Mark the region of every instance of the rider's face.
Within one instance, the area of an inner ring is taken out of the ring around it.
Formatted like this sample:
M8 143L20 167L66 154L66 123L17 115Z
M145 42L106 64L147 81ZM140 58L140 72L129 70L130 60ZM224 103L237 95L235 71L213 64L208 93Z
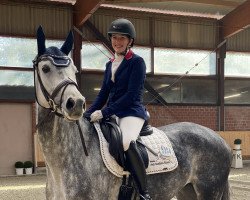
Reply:
M119 54L124 52L125 51L126 51L128 44L129 46L132 42L133 41L126 36L121 34L112 34L111 39L112 46L116 53Z

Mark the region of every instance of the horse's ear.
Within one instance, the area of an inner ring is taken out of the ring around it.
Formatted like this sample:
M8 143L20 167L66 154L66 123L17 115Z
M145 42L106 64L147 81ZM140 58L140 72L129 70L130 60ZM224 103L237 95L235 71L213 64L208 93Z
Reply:
M42 26L40 25L37 30L37 40L38 52L38 56L42 55L45 51L46 50L45 41L45 34L44 34Z
M73 33L74 32L70 31L66 39L66 40L62 46L60 50L67 55L68 55L71 50L72 50L74 38L73 40Z

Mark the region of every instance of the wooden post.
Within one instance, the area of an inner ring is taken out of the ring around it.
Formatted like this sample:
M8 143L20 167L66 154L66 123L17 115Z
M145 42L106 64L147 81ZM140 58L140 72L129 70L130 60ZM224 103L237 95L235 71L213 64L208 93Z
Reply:
M224 92L225 94L224 87L224 62L226 55L226 42L218 49L217 50L216 55L217 59L217 63L216 61L217 67L218 85L218 95L219 113L219 131L224 131L225 129L225 119L224 100ZM220 26L219 31L219 41L220 43L223 42L222 29Z

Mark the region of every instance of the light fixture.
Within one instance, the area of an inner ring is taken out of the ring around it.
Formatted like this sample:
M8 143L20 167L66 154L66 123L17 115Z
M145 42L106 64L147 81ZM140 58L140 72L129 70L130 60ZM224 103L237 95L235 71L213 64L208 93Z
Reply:
M223 99L227 99L236 97L241 96L241 93L236 94L223 97L225 98Z
M169 86L169 84L160 84L160 87L165 87Z

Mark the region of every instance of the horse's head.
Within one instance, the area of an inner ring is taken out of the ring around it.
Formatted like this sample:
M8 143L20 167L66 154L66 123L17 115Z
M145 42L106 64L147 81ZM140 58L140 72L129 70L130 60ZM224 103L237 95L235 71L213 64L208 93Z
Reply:
M56 47L52 47L46 48L45 43L45 36L42 27L40 26L37 31L37 35L38 53L36 57L33 62L34 63L35 79L36 98L39 105L45 108L51 109L54 112L65 117L66 119L71 120L76 120L80 118L84 112L85 98L82 96L77 87L76 78L77 69L72 60L68 55L72 48L73 44L73 34L74 33L70 32L66 40L60 49Z

